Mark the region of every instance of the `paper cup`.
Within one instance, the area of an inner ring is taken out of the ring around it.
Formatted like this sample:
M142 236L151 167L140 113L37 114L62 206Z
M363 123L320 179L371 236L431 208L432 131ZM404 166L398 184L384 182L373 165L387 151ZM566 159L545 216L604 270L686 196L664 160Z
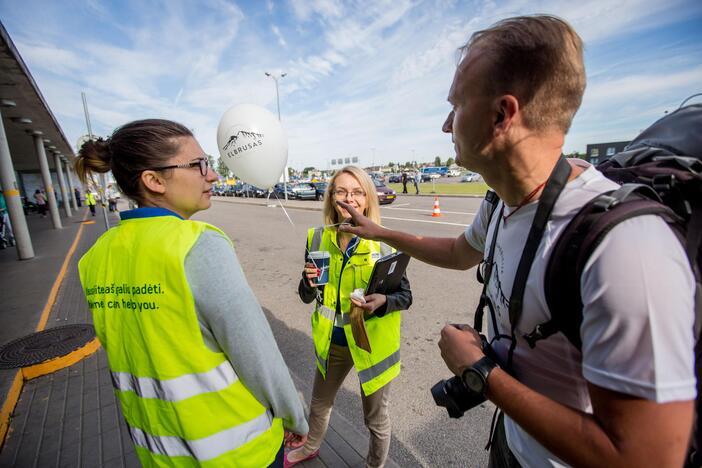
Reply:
M316 282L319 285L324 285L328 283L329 278L330 252L326 251L313 251L309 253L309 258L312 263L314 263L319 272Z

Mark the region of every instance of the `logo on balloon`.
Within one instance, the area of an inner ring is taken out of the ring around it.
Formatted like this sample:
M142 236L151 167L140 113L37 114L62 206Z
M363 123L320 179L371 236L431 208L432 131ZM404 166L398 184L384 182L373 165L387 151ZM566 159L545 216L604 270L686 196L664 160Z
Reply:
M240 130L235 134L231 135L226 143L223 147L223 151L228 151L231 147L233 154L226 153L229 157L236 155L243 151L263 144L264 134L260 133L250 132L244 130ZM235 146L240 137L253 141L244 142L238 147Z

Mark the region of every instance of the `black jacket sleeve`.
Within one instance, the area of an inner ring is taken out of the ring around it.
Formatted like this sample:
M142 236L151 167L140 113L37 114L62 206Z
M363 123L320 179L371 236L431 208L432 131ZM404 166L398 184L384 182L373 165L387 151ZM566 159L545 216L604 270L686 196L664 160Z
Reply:
M402 277L399 288L396 292L386 294L386 303L382 306L374 311L374 314L379 317L383 317L388 311L405 310L409 309L412 303L412 294L409 281L405 272Z

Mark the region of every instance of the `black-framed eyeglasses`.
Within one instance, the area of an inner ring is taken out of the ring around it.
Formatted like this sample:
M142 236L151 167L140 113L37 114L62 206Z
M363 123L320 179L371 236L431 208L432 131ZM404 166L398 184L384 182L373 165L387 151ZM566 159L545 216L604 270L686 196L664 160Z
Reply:
M150 170L158 170L156 171L178 168L190 168L199 166L200 173L202 176L206 176L208 171L209 163L207 158L199 158L195 160L187 163L183 163L175 165L165 166L153 168Z

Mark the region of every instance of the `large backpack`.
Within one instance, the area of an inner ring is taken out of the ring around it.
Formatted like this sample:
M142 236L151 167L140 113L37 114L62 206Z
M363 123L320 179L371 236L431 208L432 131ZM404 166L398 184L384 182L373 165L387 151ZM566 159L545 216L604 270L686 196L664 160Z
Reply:
M590 256L608 232L622 221L637 216L653 214L661 216L675 232L685 249L696 280L695 361L697 388L696 415L702 415L702 341L699 336L702 323L702 250L700 246L702 239L702 103L682 108L660 119L634 139L623 151L597 166L605 176L622 185L619 189L599 195L584 206L568 225L558 239L550 257L545 276L545 295L552 316L551 320L536 327L534 331L524 337L533 348L538 341L558 332L562 332L576 348L581 349L580 327L583 322L580 277ZM687 467L702 467L702 417L696 419Z

